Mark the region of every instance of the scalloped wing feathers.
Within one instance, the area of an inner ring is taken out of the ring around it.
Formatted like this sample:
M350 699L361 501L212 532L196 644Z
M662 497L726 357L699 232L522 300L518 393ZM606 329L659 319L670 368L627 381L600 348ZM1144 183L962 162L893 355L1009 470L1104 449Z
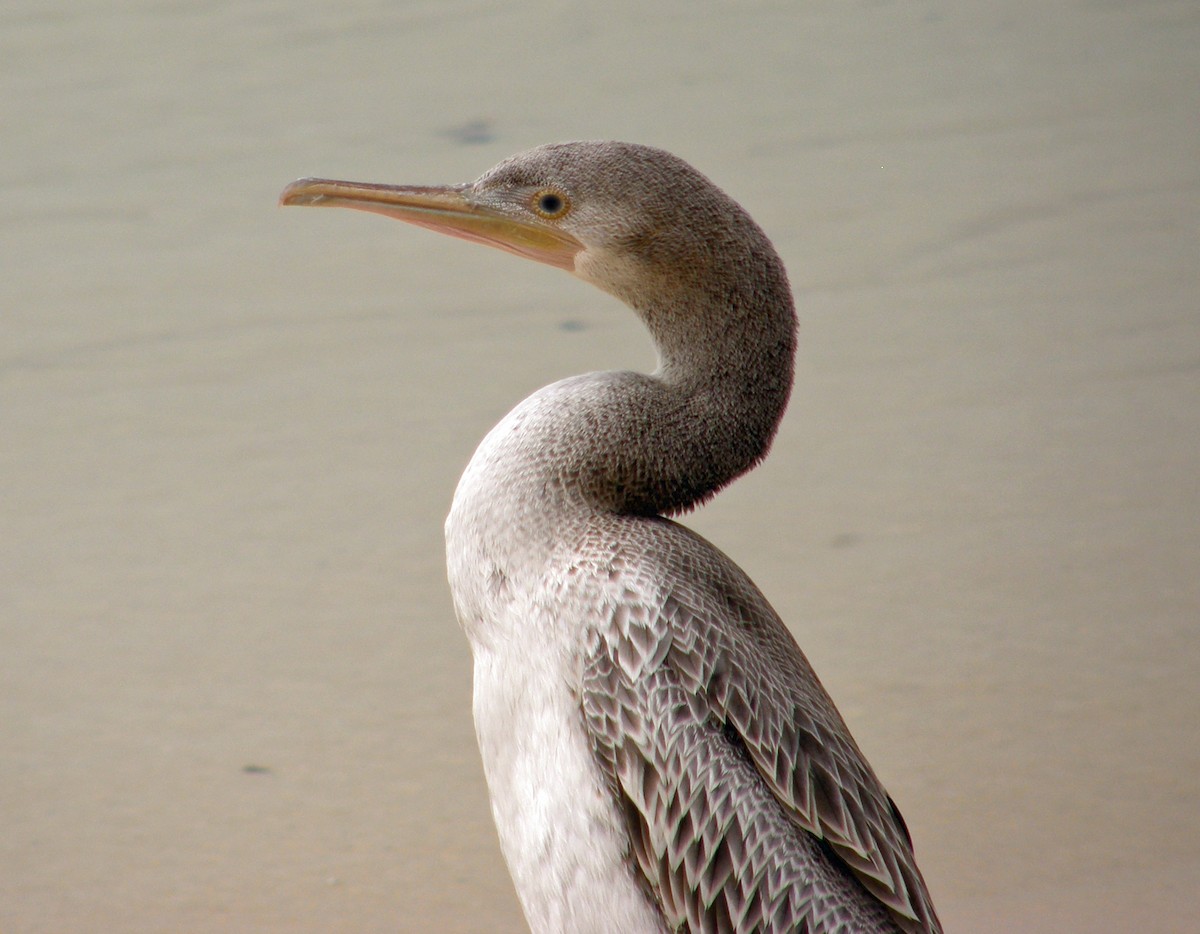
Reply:
M637 864L659 900L670 927L689 931L940 932L903 822L794 640L750 580L704 540L675 525L682 532L683 560L705 565L700 573L663 573L659 581L705 581L704 585L679 585L655 596L655 587L625 591L590 636L583 672L582 708L592 745L624 809Z

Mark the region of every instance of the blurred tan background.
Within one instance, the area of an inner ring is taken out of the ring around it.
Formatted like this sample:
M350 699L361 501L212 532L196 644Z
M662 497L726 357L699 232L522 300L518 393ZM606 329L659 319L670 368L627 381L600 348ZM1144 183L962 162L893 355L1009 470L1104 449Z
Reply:
M1200 902L1200 9L1194 2L609 2L8 2L0 19L0 931L22 932L254 932L519 931L523 926L493 834L469 716L470 654L453 618L442 569L441 524L459 472L487 428L529 390L576 371L653 365L645 335L615 301L553 271L354 212L277 211L282 185L305 174L399 182L462 182L511 153L548 140L613 136L661 146L693 162L751 210L788 261L803 324L795 398L771 459L689 521L747 568L793 628L912 827L924 872L950 932L1192 932Z

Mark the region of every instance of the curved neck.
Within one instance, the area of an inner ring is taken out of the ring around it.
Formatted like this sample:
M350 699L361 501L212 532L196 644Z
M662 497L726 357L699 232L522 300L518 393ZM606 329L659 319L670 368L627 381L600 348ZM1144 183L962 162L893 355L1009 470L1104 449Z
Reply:
M703 277L703 282L724 284L674 289L663 297L644 292L626 298L649 328L659 354L659 368L652 376L630 373L593 375L574 396L571 417L558 425L559 436L551 442L563 475L594 507L623 514L676 514L701 503L738 476L755 466L767 453L791 394L796 325L793 303L782 265L773 253L741 257L734 276Z
M446 526L449 575L459 615L476 649L492 638L482 622L503 618L502 605L516 587L536 587L550 554L564 542L576 542L597 512L630 516L675 515L704 501L766 456L790 395L796 326L790 291L777 259L718 300L713 295L691 294L664 302L640 301L634 306L654 336L661 364L655 374L608 372L575 376L541 389L518 405L484 438L459 482ZM481 567L491 568L480 582Z

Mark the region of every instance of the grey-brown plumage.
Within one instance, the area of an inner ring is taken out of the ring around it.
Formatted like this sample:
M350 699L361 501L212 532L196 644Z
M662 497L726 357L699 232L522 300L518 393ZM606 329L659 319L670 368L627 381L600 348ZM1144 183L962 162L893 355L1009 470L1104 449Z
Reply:
M784 268L766 236L740 207L691 167L663 151L623 143L589 142L545 146L511 158L469 185L425 189L304 179L285 190L283 203L343 205L382 213L564 268L627 302L647 324L660 356L655 374L595 373L563 380L524 400L484 439L460 482L447 524L448 567L455 606L475 656L475 720L499 837L530 925L535 931L686 931L935 932L940 930L903 821L785 626L744 572L711 544L668 518L706 499L765 456L790 394L796 322Z

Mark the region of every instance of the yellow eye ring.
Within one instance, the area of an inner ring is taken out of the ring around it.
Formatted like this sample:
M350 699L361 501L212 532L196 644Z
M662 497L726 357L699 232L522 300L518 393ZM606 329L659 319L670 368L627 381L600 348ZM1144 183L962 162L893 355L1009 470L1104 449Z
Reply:
M532 200L533 210L543 218L554 219L564 216L570 210L570 203L565 194L553 189L546 189L536 193Z

